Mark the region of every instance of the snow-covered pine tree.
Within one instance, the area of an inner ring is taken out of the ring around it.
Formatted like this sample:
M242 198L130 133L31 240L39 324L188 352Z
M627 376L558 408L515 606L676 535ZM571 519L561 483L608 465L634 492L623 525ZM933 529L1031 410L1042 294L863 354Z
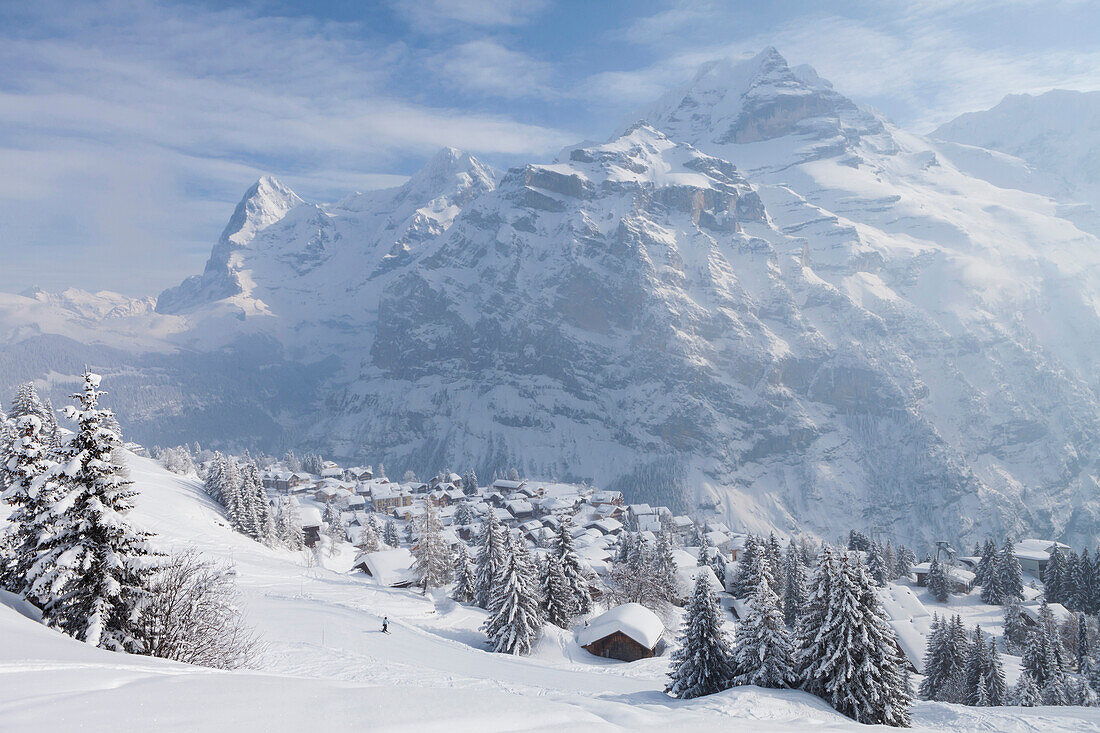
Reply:
M991 638L987 644L986 665L984 679L990 707L1007 705L1008 693L1003 665L997 645L996 640Z
M854 529L850 530L848 542L848 549L854 551L863 551L865 552L870 550L871 541L869 537L863 532Z
M697 556L697 565L701 567L709 564L710 546L708 537L706 532L700 532L699 537L699 550Z
M682 699L688 699L716 693L729 688L736 673L734 653L723 627L722 614L716 597L704 573L698 573L692 596L685 613L679 638L679 646L671 656L670 680L665 692Z
M1025 669L1021 673L1013 689L1009 700L1011 705L1026 707L1035 707L1043 704L1042 696L1040 690L1031 674Z
M788 547L784 560L783 567L784 583L783 581L784 595L782 601L785 621L789 627L793 629L806 602L807 592L806 587L805 570L802 560L802 554L792 541Z
M476 572L467 550L466 544L462 541L459 545L459 552L456 558L454 570L455 582L451 597L456 601L462 603L469 603L474 600L475 590L475 576Z
M1044 593L1048 603L1058 603L1064 605L1067 595L1067 564L1066 557L1061 548L1055 545L1049 554L1049 560L1041 576L1044 587Z
M224 504L221 488L224 482L224 476L226 468L226 461L224 456L220 453L216 453L207 470L204 480L204 490L209 496L220 504Z
M456 525L463 526L467 526L473 524L475 520L473 512L468 502L462 500L456 507L453 518Z
M1080 611L1082 571L1080 557L1076 552L1071 550L1065 554L1065 568L1062 591L1062 605L1070 611Z
M545 561L542 565L540 582L542 615L548 623L568 630L573 615L574 599L558 557L552 553L547 555Z
M981 558L975 570L975 583L984 587L990 580L993 576L996 561L997 549L995 544L992 539L987 538L983 546L981 554Z
M896 571L897 559L897 553L892 543L888 540L883 549L883 556L887 571L887 580L895 580L898 576Z
M927 587L930 594L934 599L941 603L946 603L949 598L949 587L946 566L939 562L938 558L934 557L929 568L927 579Z
M633 532L623 531L620 536L616 554L614 559L616 563L624 563L628 562L633 550L634 536Z
M726 564L726 560L716 548L711 555L709 566L724 589L727 581Z
M1 499L11 507L7 527L3 530L0 545L4 551L0 558L0 586L14 593L26 596L38 606L45 602L30 593L28 578L38 556L40 542L51 534L52 528L46 521L57 491L55 464L49 453L48 441L51 437L43 433L43 423L39 416L31 413L6 420L2 426L8 440L0 466L0 487L4 487Z
M397 548L400 544L399 532L396 524L393 519L388 519L384 527L383 534L383 540L385 544L392 548Z
M356 546L358 551L362 553L378 552L381 548L381 541L374 523L369 520L363 523L358 533Z
M77 424L74 433L63 447L57 467L50 472L61 487L44 521L53 528L50 535L40 539L37 558L30 572L30 593L43 601L44 622L94 646L120 651L141 652L143 647L135 626L148 597L145 583L152 569L154 553L148 545L148 534L134 530L126 520L134 494L116 453L122 446L122 436L112 428L112 412L99 406L101 377L85 369L82 390L74 396L79 405L66 408L66 415Z
M1058 635L1050 608L1044 598L1039 610L1038 621L1029 631L1022 658L1022 666L1028 671L1038 687L1045 693L1051 687L1060 687L1065 680L1065 668L1060 639Z
M239 464L233 456L227 456L226 464L221 487L221 495L227 518L232 528L239 532L246 533L245 514L245 504L242 489L242 478Z
M678 589L677 568L673 553L672 541L670 533L666 531L659 536L657 545L651 561L651 568L649 574L655 598L670 604L676 604L678 600Z
M342 514L333 501L330 501L326 503L323 515L323 521L325 525L325 534L330 540L334 549L338 544L347 540L347 534L343 525Z
M767 688L784 688L789 686L794 677L793 645L778 603L778 598L772 590L765 575L761 574L758 579L756 590L750 599L748 612L737 628L734 643L736 674L733 685L754 685Z
M733 576L728 585L733 596L739 599L747 599L755 590L759 574L763 573L769 575L768 580L769 584L774 586L774 579L770 577L770 570L768 566L765 549L761 547L759 540L750 534L746 537L743 548L739 554Z
M917 559L914 552L908 547L904 545L900 545L897 550L897 556L895 568L896 577L905 577L909 575L912 567L916 562Z
M451 582L453 561L449 548L442 535L442 524L435 506L430 501L425 503L425 512L420 520L418 530L419 536L414 550L422 591L426 594L429 589L441 587Z
M1012 598L1005 601L1003 616L1003 636L1007 652L1015 653L1023 649L1027 641L1029 624L1024 618L1022 605L1019 599Z
M772 588L776 595L780 596L782 592L781 585L781 575L780 571L782 562L782 550L781 545L775 533L771 532L767 540L763 545L768 567Z
M475 602L478 606L488 609L493 597L494 590L498 585L508 559L504 530L494 513L490 511L482 525L478 540L478 550L476 562Z
M1013 545L1010 539L1006 538L1001 550L998 554L996 566L996 584L1000 592L1000 600L996 603L1004 603L1009 598L1023 599L1023 592L1022 571L1018 560L1015 555ZM983 592L983 601L985 597Z
M48 430L51 426L56 424L54 416L46 408L32 383L28 382L19 386L8 410L8 418L14 420L25 415L33 415L39 418L43 430Z
M572 534L572 519L566 518L560 523L555 543L551 549L551 554L556 555L566 580L573 600L572 605L572 614L586 614L592 611L592 596L591 585L585 573L579 556L576 551Z
M1004 687L1004 678L1003 671L999 666L999 660L994 663L995 643L992 647L988 646L979 626L975 626L967 651L968 655L965 666L964 704L978 707L1003 705Z
M868 569L877 586L885 586L889 579L892 569L888 566L882 546L876 542L872 542L871 549L869 553L869 560Z
M809 604L810 614L799 626L799 639L808 639L808 643L799 650L799 677L806 689L816 691L839 712L861 723L908 727L911 696L907 672L898 650L896 637L881 608L871 578L856 554L852 553L834 564L830 572L836 574L828 585L830 591L824 612L824 621L811 637L807 631L811 619L819 613L816 603ZM816 586L810 600L819 598Z
M278 541L292 551L301 551L305 546L305 538L297 503L293 497L284 497L280 503L276 523L276 533Z
M489 615L483 627L489 644L494 652L521 655L529 654L541 631L542 622L537 589L532 581L533 571L523 558L523 554L514 551L505 556L505 563L492 590L492 595L488 605Z
M924 678L919 689L919 695L926 700L960 703L964 703L968 697L966 670L967 662L971 651L966 639L965 632L960 617L956 615L950 619L946 617L934 617L932 631L929 637L924 663Z

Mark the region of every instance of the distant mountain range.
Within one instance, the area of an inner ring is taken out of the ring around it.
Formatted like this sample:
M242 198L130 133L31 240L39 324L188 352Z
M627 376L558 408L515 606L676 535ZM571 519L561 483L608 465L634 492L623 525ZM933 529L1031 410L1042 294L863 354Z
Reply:
M606 143L568 147L555 161L496 172L463 152L446 148L403 186L324 204L308 203L273 178L260 179L239 204L203 271L152 301L74 292L0 297L0 389L33 377L58 401L85 360L103 372L130 433L146 443L205 442L279 450L289 447L427 472L474 467L481 476L513 466L532 475L595 482L633 497L699 510L757 530L808 530L830 538L852 527L874 528L909 543L1023 531L1080 542L1100 531L1096 446L1100 433L1100 243L1092 226L1095 166L1079 165L1073 151L1100 150L1097 126L1067 127L1041 110L1057 97L1011 98L988 113L997 125L966 115L926 138L906 132L837 92L808 67L792 67L772 48L749 60L707 63L690 83L664 96Z

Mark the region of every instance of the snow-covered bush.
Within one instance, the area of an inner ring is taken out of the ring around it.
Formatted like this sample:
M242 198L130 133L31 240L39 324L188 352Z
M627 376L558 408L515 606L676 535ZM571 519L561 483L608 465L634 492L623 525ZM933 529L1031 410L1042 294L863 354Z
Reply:
M260 652L260 646L254 631L246 625L237 604L238 594L230 569L204 559L192 550L171 559L158 569L147 584L152 596L141 617L138 632L144 643L145 654L202 666L226 669L233 669L248 666Z

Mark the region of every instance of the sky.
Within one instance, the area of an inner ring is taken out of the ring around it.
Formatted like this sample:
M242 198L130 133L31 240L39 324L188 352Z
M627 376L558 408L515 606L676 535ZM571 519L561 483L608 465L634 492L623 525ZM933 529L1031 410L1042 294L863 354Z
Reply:
M528 160L550 160L562 147L584 140L602 140L659 94L688 80L699 65L715 58L753 54L772 44L793 64L808 63L854 101L874 107L902 127L923 133L963 112L991 107L1008 93L1038 93L1054 88L1100 90L1100 3L1083 0L867 0L829 2L480 0L171 2L140 0L98 3L0 1L0 291L19 292L35 284L50 291L73 287L150 296L198 271L242 194L258 176L271 173L309 200L333 201L350 192L399 184L442 146L460 147L501 168Z

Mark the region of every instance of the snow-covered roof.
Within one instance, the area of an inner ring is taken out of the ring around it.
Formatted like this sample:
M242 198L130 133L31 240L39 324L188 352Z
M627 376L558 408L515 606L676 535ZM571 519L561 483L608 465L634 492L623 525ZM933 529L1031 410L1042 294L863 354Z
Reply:
M523 486L526 482L522 481L515 481L500 479L493 482L492 487L497 489L510 491L515 490Z
M628 603L612 609L590 621L588 626L579 630L577 635L579 644L585 646L604 638L616 632L620 632L648 649L654 649L664 632L663 622L651 611L638 603Z
M314 507L301 507L299 511L302 527L320 527L322 523L322 516L320 510Z
M1067 545L1049 540L1030 538L1016 542L1013 549L1014 554L1017 558L1041 561L1045 561L1049 560L1050 551L1056 546L1068 551L1071 548Z
M1074 618L1074 614L1067 609L1060 603L1049 603L1048 606L1056 623L1061 624L1069 620ZM1038 621L1041 603L1029 603L1021 606L1021 611L1029 618L1033 621Z
M623 529L623 524L617 520L610 518L604 518L591 523L602 532L607 534L611 534L619 531Z
M507 502L506 501L506 506L513 514L530 513L534 511L534 508L530 502L525 500L512 500Z
M415 559L407 547L359 554L353 565L364 564L368 569L372 577L379 585L390 586L414 582L418 579L415 567Z
M899 646L909 661L918 672L922 672L927 640L931 632L932 614L920 601L911 588L901 585L890 585L884 588L875 589L888 621L895 632Z

